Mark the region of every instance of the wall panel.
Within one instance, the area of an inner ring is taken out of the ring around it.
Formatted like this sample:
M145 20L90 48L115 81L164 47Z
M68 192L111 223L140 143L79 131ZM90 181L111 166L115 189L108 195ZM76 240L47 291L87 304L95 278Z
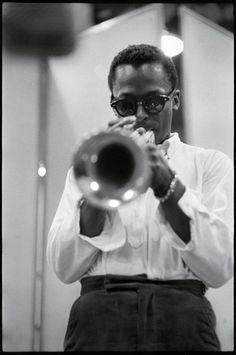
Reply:
M33 287L34 279L34 265L36 205L37 171L38 102L39 62L33 58L29 58L3 51L3 108L2 141L3 154L2 165L2 202L3 206L2 213L2 258L2 303L3 351L30 351L32 344Z
M181 30L184 43L183 62L183 82L184 90L183 94L184 100L184 123L187 143L208 148L218 149L226 154L232 159L233 157L233 134L234 122L233 107L234 103L233 90L233 78L234 74L233 63L233 34L216 25L203 17L182 6L180 13ZM218 289L212 289L208 291L207 296L211 301L217 317L217 332L221 341L223 351L233 350L233 280L230 280L227 284Z
M184 7L183 6L180 13L182 38L184 42L183 63L183 77L185 105L185 116L186 138L189 143L199 145L208 148L216 148L233 158L233 118L234 88L233 49L234 45L233 34L203 17Z

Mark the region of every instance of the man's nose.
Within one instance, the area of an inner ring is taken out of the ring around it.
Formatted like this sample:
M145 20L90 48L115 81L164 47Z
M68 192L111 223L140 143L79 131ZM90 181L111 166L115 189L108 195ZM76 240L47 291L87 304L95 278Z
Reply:
M147 118L148 116L148 115L143 106L142 103L138 103L137 105L137 109L136 116L137 120L141 121Z

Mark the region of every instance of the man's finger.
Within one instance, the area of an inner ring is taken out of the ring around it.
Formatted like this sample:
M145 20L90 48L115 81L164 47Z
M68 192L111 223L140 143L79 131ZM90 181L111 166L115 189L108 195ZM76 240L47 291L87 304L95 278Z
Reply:
M117 120L111 121L110 120L109 131L113 131L117 129L123 128L124 126L131 125L130 127L135 124L136 118L133 116L129 116ZM115 122L114 123L114 124L111 123Z
M137 131L139 135L144 135L147 131L144 129L146 128L140 127L135 130Z
M110 127L117 123L118 123L118 119L114 119L108 122L108 127Z

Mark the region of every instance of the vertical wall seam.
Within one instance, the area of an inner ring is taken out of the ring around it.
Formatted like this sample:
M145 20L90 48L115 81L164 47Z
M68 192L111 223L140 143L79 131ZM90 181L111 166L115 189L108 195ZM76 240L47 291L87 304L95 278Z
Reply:
M43 341L42 337L43 317L43 305L44 283L44 270L45 248L45 243L46 239L45 236L46 228L45 224L46 214L46 193L47 151L48 109L49 81L49 72L48 57L42 57L39 61L39 106L38 129L38 146L37 169L36 173L37 175L36 209L35 236L34 284L33 295L33 322L32 351L41 351ZM45 169L45 174L40 176L38 170L40 167Z

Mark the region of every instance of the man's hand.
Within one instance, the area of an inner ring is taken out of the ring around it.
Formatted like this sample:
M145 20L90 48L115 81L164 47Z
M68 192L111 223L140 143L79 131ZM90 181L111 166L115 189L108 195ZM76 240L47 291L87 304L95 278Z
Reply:
M127 116L129 117L120 118L116 118L108 122L108 132L121 131L121 130L123 131L132 133L133 132L133 128L136 121L136 118L133 116Z
M174 173L169 166L166 158L165 158L163 150L159 147L154 144L148 143L144 146L148 156L151 169L152 173L151 183L150 186L154 191L155 195L159 197L163 197L167 192L169 188L171 182L174 176Z
M127 117L122 118L118 118L111 120L108 124L108 132L120 132L132 138L140 147L145 147L146 143L150 142L154 143L155 139L154 134L152 131L146 131L144 127L140 127L135 130L134 129L135 123L136 125L136 120L135 116L129 116Z
M158 146L151 144L147 144L146 147L152 172L151 184L150 185L154 192L155 196L160 197L165 196L170 186L172 180L174 176L174 172L170 168L162 150ZM185 187L178 178L175 188L173 192L167 200L161 204L166 218L175 232L185 243L189 242L191 238L190 233L190 220L188 216L184 213L178 205L178 201L181 197L185 191Z

